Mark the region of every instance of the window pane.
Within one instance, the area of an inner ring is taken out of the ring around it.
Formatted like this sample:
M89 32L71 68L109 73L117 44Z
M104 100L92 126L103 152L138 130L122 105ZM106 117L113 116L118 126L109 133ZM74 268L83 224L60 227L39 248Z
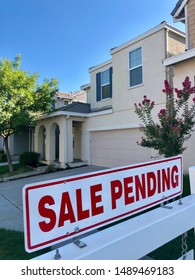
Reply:
M132 68L133 68L142 64L142 52L140 47L139 49L137 49L129 53L129 67Z
M130 87L135 86L141 84L142 84L142 66L139 67L132 70L130 70Z
M110 98L110 85L105 85L107 86L102 86L102 99Z
M109 84L110 82L109 74L109 70L105 70L107 71L102 72L102 85Z

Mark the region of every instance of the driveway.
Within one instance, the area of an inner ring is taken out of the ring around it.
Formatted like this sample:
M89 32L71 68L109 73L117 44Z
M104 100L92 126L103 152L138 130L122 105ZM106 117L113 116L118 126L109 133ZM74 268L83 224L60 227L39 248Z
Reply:
M105 167L93 166L85 166L83 167L75 168L52 173L46 174L25 178L23 178L11 181L0 183L0 228L2 228L19 231L23 231L23 214L22 193L22 188L27 184L36 183L48 180L50 180L70 176L87 173L93 172L106 169Z

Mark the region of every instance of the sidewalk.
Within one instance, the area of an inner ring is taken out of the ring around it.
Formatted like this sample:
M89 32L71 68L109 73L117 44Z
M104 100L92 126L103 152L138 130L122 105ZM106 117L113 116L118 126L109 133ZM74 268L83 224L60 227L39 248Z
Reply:
M49 180L81 174L93 172L105 169L104 167L94 166L85 166L83 167L69 169L52 173L44 174L40 174L41 170L24 173L22 177L20 173L20 176L16 175L15 178L5 178L8 180L5 182L1 182L0 185L0 228L2 228L19 231L23 231L23 215L22 192L22 188L27 184L36 183Z

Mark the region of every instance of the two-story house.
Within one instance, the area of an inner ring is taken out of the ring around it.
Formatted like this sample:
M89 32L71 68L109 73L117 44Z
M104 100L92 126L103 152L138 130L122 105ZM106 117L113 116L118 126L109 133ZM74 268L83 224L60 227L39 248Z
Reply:
M178 54L171 57L167 58L163 61L164 66L172 69L173 84L175 88L182 88L182 83L187 75L188 76L194 87L195 83L195 0L181 0L177 2L177 3L171 14L175 22L179 21L185 24L186 35L185 50ZM183 155L184 157L184 164L186 161L187 166L191 166L195 164L195 133L193 132L191 137L186 144L187 148Z
M90 163L96 165L100 165L112 167L149 160L157 154L154 151L137 146L137 141L141 141L140 123L134 111L134 103L139 103L146 94L150 99L155 101L157 112L165 101L165 97L162 93L162 88L167 77L166 69L162 65L163 58L173 55L184 50L184 42L185 38L184 33L176 29L165 22L141 35L111 50L112 59L89 70L91 78L91 84L88 90L88 101L91 105L91 111L105 108L110 108L108 114L94 116L87 119L87 130L90 134Z
M166 58L185 51L185 33L170 25L163 21L161 24L121 45L110 50L111 59L89 69L90 77L90 84L81 87L87 92L87 103L74 103L41 118L38 123L35 130L35 150L41 153L42 157L49 163L59 161L62 167L66 167L66 165L79 160L88 164L98 165L108 167L113 167L151 160L156 154L153 150L140 147L136 142L141 140L140 122L134 111L134 103L140 103L144 95L156 102L156 112L158 112L165 102L165 95L161 93L164 85L164 80L170 76L168 74L171 69L164 67L162 61Z

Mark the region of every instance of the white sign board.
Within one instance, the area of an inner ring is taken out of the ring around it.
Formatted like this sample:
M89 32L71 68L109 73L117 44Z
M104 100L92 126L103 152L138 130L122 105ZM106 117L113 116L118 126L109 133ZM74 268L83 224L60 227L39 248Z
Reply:
M193 249L189 251L186 253L187 254L183 256L178 259L179 260L194 260L194 250Z
M183 174L182 157L180 156L170 158L150 162L117 168L71 177L62 178L57 180L47 181L36 184L32 184L24 186L23 191L25 245L26 251L30 252L38 250L74 237L113 222L134 214L182 194L182 180Z

